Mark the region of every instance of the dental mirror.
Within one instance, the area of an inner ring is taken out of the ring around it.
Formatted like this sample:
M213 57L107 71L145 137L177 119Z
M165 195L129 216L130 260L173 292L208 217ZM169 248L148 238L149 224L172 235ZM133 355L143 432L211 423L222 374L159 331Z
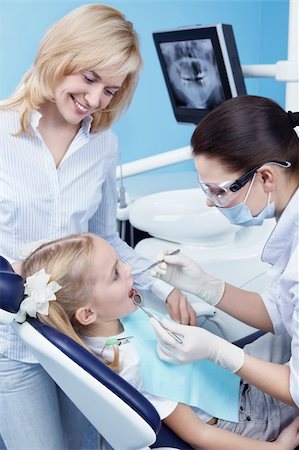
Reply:
M132 299L133 303L137 306L150 318L152 318L157 321L164 330L174 339L179 343L182 344L183 342L181 338L179 336L167 329L159 319L144 308L141 304L143 299L139 293L133 289L134 293L133 292Z

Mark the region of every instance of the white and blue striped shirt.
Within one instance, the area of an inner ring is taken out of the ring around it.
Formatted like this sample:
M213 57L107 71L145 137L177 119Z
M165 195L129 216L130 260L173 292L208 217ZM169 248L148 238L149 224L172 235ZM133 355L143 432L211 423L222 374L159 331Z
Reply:
M148 263L138 255L118 236L116 220L117 192L115 180L116 167L118 160L117 138L111 130L90 134L91 117L84 119L81 127L57 169L52 155L39 133L38 126L41 115L38 111L32 114L31 123L33 137L23 136L12 136L19 131L19 115L17 111L9 111L1 110L0 116L0 254L11 260L16 260L22 247L27 243L41 239L55 239L65 235L90 231L106 239L114 248L122 261L127 262L134 267L142 269ZM37 362L15 334L10 326L0 325L0 353L10 358L27 362ZM140 277L138 288L149 289L161 299L165 299L173 288L159 280L154 280L146 275Z

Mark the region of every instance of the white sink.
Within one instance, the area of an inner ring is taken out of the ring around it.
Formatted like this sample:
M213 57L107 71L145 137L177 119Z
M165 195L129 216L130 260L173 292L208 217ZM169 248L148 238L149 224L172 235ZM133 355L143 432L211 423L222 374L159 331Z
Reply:
M155 237L169 241L180 243L191 243L197 246L213 246L224 245L234 240L236 233L241 227L230 224L228 220L215 208L211 208L206 205L206 196L200 188L193 189L185 189L166 191L145 196L137 199L130 205L129 218L130 223L136 228L146 232Z

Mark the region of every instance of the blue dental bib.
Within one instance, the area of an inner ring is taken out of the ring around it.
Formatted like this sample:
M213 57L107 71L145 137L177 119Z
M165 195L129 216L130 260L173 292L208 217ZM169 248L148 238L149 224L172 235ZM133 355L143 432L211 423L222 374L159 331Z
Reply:
M140 358L140 364L144 387L146 391L153 395L185 404L202 409L214 417L238 423L239 394L240 378L211 362L205 360L183 365L174 365L160 360L156 351L157 341L155 333L151 326L148 318L140 309L121 319L126 335L134 336L130 340L134 346ZM157 317L162 318L161 314L151 311Z

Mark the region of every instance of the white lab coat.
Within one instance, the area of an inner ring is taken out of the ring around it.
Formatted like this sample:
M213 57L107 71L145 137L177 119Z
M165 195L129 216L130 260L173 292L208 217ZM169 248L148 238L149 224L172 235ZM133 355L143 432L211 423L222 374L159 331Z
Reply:
M280 334L287 332L291 338L291 357L289 362L290 370L290 392L295 403L299 408L299 257L298 248L299 226L299 189L297 189L284 211L265 246L262 256L262 260L272 265L269 274L271 278L270 284L261 295L269 315L273 324L275 334Z

